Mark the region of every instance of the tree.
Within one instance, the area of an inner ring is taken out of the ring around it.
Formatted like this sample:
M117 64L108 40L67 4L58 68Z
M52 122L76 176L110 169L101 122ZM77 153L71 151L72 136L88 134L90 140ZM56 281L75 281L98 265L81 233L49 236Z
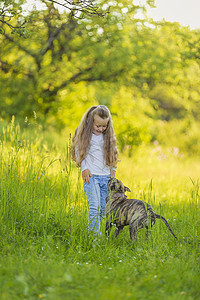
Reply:
M12 0L8 0L4 1L0 0L0 21L1 25L2 25L0 29L0 33L3 33L4 31L4 27L7 26L11 29L12 32L16 32L20 34L20 35L24 33L25 27L25 23L26 21L23 15L22 10L22 6L24 2L25 1L21 0L20 1L16 3L16 1Z
M16 36L11 36L7 30L2 37L1 40L4 46L1 50L1 55L0 66L2 72L1 82L4 86L2 98L5 104L2 110L2 114L7 110L8 114L10 104L10 114L15 114L19 109L22 115L34 110L46 114L51 110L54 102L59 102L58 93L67 88L72 83L86 82L91 83L97 81L112 82L121 77L123 73L128 71L131 66L130 61L130 54L124 39L124 34L119 25L119 22L123 23L127 15L123 10L124 6L116 6L111 13L103 18L94 17L91 19L78 19L72 18L71 14L64 13L60 14L58 10L51 4L43 11L33 11L30 15L30 21L28 25L28 29L31 34L27 39L20 39ZM134 15L135 8L131 6L129 9L131 14ZM124 1L125 5L130 5L131 2Z
M139 7L132 5L132 1L124 0L118 5L114 2L109 14L101 18L95 15L91 18L76 19L72 13L61 13L52 4L48 4L45 10L31 12L29 16L28 30L30 34L25 40L10 34L8 28L0 38L1 43L5 46L0 49L0 82L2 86L1 93L1 116L4 117L14 114L25 116L30 114L34 111L39 112L43 115L57 112L64 102L69 102L69 108L73 101L72 97L69 91L73 89L80 89L86 90L83 85L96 89L97 101L103 97L97 95L101 88L95 83L100 82L106 89L110 86L124 85L130 88L138 87L145 97L150 97L154 106L167 111L161 112L160 116L166 119L172 118L171 109L165 104L170 100L180 117L184 115L186 102L181 108L180 99L175 95L181 91L175 91L169 86L178 85L183 80L186 68L185 62L182 58L183 47L181 47L183 42L181 34L184 30L175 24L165 23L151 28L134 17ZM171 92L160 92L162 88ZM107 2L101 2L102 7ZM109 101L108 106L112 99L112 94Z
M1 27L1 32L3 32L6 25L11 29L13 33L17 33L20 35L26 36L27 33L26 28L26 23L30 21L29 18L29 14L27 13L24 5L27 4L27 0L18 0L20 1L8 0L4 1L0 0L0 22L5 27ZM43 4L42 8L43 10L45 5L47 7L53 4L62 9L70 13L76 18L82 18L86 16L92 16L96 15L102 18L107 13L109 9L103 10L100 4L96 5L96 1L92 0L38 0L37 2L39 6L38 10L42 9L39 7Z
M73 15L78 18L83 17L83 14L91 16L96 15L101 16L105 16L106 12L95 2L97 1L89 0L48 0L48 2L56 4L56 5L74 13Z

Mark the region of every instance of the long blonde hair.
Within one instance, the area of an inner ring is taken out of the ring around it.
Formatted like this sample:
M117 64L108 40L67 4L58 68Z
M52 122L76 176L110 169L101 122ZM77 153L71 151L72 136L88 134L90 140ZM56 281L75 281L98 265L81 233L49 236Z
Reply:
M80 166L82 162L86 156L92 135L93 129L94 115L97 115L103 119L108 119L107 129L103 132L104 146L104 156L106 164L111 167L116 167L118 159L118 151L116 143L116 139L112 123L111 115L109 110L106 106L102 105L92 106L83 116L79 126L78 126L72 139L72 159Z

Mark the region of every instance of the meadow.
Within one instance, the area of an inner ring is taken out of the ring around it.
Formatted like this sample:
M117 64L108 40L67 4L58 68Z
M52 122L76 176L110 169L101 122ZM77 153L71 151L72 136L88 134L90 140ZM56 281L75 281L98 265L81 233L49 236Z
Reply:
M167 219L179 240L175 240L163 223L158 219L152 231L150 236L146 242L144 229L139 232L137 242L133 244L130 240L128 227L116 238L104 236L105 219L102 223L102 236L96 236L87 232L88 216L87 201L83 189L80 171L71 161L70 152L70 140L69 136L54 135L50 132L44 132L38 128L30 130L23 130L13 122L8 126L4 127L0 133L0 236L0 291L2 300L33 299L100 299L104 300L121 299L166 299L187 300L200 299L200 231L199 190L200 158L179 151L177 147L165 148L155 142L152 146L141 146L130 156L124 152L120 157L116 177L122 180L132 191L126 195L149 202L157 213L161 214Z

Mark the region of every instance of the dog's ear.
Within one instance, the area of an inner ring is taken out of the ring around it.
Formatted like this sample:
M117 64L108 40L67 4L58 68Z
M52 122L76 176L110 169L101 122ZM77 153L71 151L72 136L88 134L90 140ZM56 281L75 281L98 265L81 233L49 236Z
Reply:
M131 192L131 191L128 187L124 186L124 191L127 192L125 191Z

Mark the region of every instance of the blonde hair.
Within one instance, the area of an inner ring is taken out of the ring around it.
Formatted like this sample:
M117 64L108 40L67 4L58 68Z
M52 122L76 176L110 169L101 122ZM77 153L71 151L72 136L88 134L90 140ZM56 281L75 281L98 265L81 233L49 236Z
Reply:
M79 126L78 126L72 139L72 159L80 166L83 160L85 159L90 142L92 135L93 129L94 115L97 115L103 119L108 119L108 123L106 129L103 133L104 145L104 156L106 164L111 167L116 167L118 159L118 152L116 143L116 139L112 123L111 115L109 109L103 105L97 106L92 106L83 116Z

